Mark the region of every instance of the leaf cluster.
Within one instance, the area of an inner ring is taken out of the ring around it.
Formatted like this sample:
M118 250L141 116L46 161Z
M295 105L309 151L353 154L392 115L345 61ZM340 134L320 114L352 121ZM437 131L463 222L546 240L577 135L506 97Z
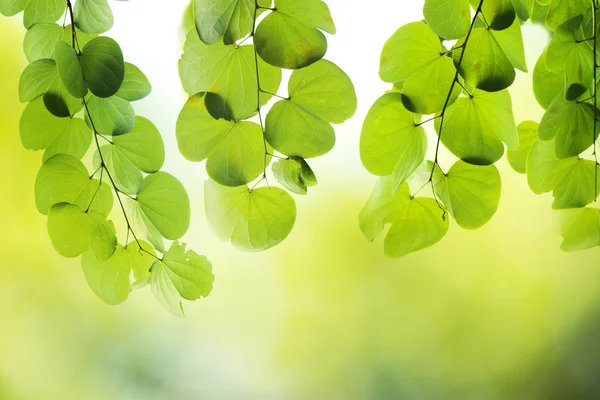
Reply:
M125 61L120 45L112 38L100 35L113 27L113 15L107 0L77 0L73 5L71 1L24 0L0 2L0 12L8 16L23 11L23 21L27 31L23 45L29 64L22 73L19 83L19 99L27 104L20 119L20 133L23 146L31 150L44 150L41 167L35 181L35 200L38 211L48 217L48 231L53 247L65 258L81 257L83 272L92 291L107 304L119 304L125 301L132 290L150 285L157 299L175 314L183 315L182 299L193 300L209 295L213 282L212 267L209 261L177 241L186 233L190 222L189 198L183 186L174 176L161 170L165 159L164 144L160 133L152 122L136 114L131 103L150 95L151 85L139 67ZM164 239L174 241L167 250ZM56 22L63 18L62 26Z
M349 78L336 64L323 58L327 50L327 39L323 32L334 34L336 30L328 6L322 0L194 0L191 5L195 26L187 35L183 54L179 62L179 73L183 87L190 96L177 119L177 138L180 151L189 161L205 162L209 179L205 186L205 206L209 224L218 235L231 241L236 248L248 251L262 251L277 245L289 235L296 220L296 204L289 192L302 195L307 193L307 187L317 185L317 178L306 160L327 154L335 145L335 135L332 124L340 124L352 116L357 108L356 94ZM287 85L287 95L278 95L282 82L282 69L292 70ZM271 186L266 178L269 165L279 186Z

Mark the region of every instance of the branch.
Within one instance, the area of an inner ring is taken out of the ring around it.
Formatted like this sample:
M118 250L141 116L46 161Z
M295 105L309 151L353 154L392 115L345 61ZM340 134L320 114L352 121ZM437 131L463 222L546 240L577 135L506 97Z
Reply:
M105 171L113 188L122 212L127 226L127 234L128 236L130 231L138 246L140 251L145 253L160 261L162 260L154 254L148 251L142 247L140 242L131 225L125 208L122 200L120 196L120 192L111 174L106 165L99 141L99 137L106 139L103 135L99 134L96 129L86 101L84 96L82 99L82 104L87 115L93 132L96 146L99 155L100 161L101 175L100 184L94 195L86 212L88 211L102 184L102 175ZM67 6L71 20L72 30L72 47L77 51L76 45L77 41L72 5L70 0L67 0ZM128 246L126 242L124 246Z
M468 32L463 43L460 47L462 47L462 51L456 66L456 72L454 78L447 95L444 105L440 114L439 113L440 123L434 160L430 175L428 181L431 184L434 197L439 206L440 204L435 193L433 182L433 177L436 166L439 167L439 153L445 118L445 114L449 105L455 86L458 84L462 87L459 81L459 70L466 52L469 39L473 30L478 17L481 13L483 4L485 0L480 0L480 2L473 18ZM440 207L444 212L446 210L442 207Z

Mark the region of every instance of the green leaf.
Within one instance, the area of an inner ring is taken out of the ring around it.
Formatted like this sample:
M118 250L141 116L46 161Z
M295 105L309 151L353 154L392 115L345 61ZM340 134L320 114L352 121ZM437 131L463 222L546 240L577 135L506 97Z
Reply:
M138 67L133 64L125 62L124 65L124 76L123 81L119 89L115 95L131 102L143 99L149 95L152 89L151 85L145 75Z
M537 140L538 134L538 123L533 121L525 121L520 124L517 127L519 138L519 146L516 150L510 149L507 152L507 158L511 166L516 172L524 174L527 172L527 160L529 152L533 144Z
M183 236L189 227L190 219L190 207L189 198L183 186L176 178L169 174L161 171L147 176L144 180L142 190L137 197L137 201L141 209L146 216L161 234L165 238L171 240L176 240Z
M125 261L134 275L134 281L132 285L133 289L138 289L148 285L150 278L150 269L155 259L156 254L153 248L149 243L142 241L137 242L132 240L125 249Z
M85 154L91 143L92 136L90 131L82 120L78 118L58 118L49 113L43 103L42 99L36 99L28 104L23 113L20 120L20 134L22 143L25 148L32 150L37 150L46 149L43 158L44 162L54 155L59 153L72 155L78 158L82 158Z
M79 256L89 248L93 250L94 257L101 261L106 260L112 256L116 249L117 241L115 234L115 228L112 222L106 220L104 216L94 211L85 211L77 205L66 203L59 203L51 206L48 216L48 231L54 248L62 255L70 258Z
M153 173L158 171L162 168L165 158L165 153L164 144L160 133L156 127L152 122L145 118L137 116L135 120L135 126L132 131L125 134L113 137L112 142L113 146L134 165L143 172L148 173Z
M471 9L469 4L469 0L425 0L425 4L423 10L423 14L428 25L438 36L447 40L458 39L466 35L469 29L471 21Z
M192 2L195 25L200 38L205 43L209 45L216 43L223 35L225 44L231 44L249 34L253 27L255 8L255 0L195 0ZM259 0L259 6L264 7L270 7L272 1L268 0ZM258 16L262 10L258 10Z
M88 284L91 289L101 300L110 305L117 305L122 303L128 298L131 288L129 277L131 269L128 251L118 244L116 250L110 258L103 262L99 262L93 252L90 251L83 253L81 261L82 268Z
M112 12L107 0L76 0L74 8L75 26L87 34L98 34L108 31L113 25L114 20Z
M514 67L526 73L528 72L526 61L523 39L521 31L521 25L519 19L515 17L513 24L506 29L497 31L491 31L491 33L508 59Z
M381 54L380 67L380 76L383 81L392 83L403 82L402 92L405 106L410 111L423 114L432 114L442 110L454 81L456 70L450 58L444 55L445 50L442 46L439 39L428 26L421 22L416 22L405 25L395 32L385 44Z
M90 41L83 47L80 58L84 76L92 93L98 97L107 98L114 95L119 89L124 79L124 63L122 51L117 42L108 37L97 37Z
M589 2L586 0L552 0L551 4L546 17L546 26L551 30L556 30L561 25L571 19L579 15L583 15L590 6Z
M205 257L198 254L192 250L186 250L186 244L175 241L164 255L162 262L158 261L155 264L160 262L165 269L166 274L181 297L187 300L192 301L209 295L213 287L214 277L212 273L212 265ZM152 274L154 271L155 266L152 266Z
M205 97L206 93L202 92L189 98L182 109L177 120L176 133L179 149L183 156L187 159L191 161L197 162L205 160L220 141L232 128L235 122L222 119L215 119L208 113L205 103Z
M241 251L260 251L268 249L282 242L290 233L294 225L296 217L296 207L293 198L284 190L274 187L267 187L251 190L244 186L236 187L230 187L222 186L208 179L205 184L205 201L206 213L210 226L217 235L225 240L230 239L233 245Z
M515 11L517 15L521 20L525 21L531 18L534 6L536 4L536 0L512 0Z
M591 146L594 141L594 106L588 103L566 101L568 102L554 103L545 113L540 123L538 134L540 139L546 141L554 139L555 152L557 157L562 159L577 156ZM596 135L600 130L598 125Z
M31 62L42 59L48 59L53 58L55 43L60 40L63 30L62 26L55 23L37 23L30 27L25 36L23 42L23 49L28 61Z
M68 92L57 74L56 84L50 87L43 97L44 104L50 113L58 117L68 117L74 115L83 108L82 99L74 97Z
M388 93L378 99L368 113L362 128L360 147L361 160L366 169L375 175L384 176L394 174L394 191L415 171L424 160L427 147L427 136L423 127L417 125L414 115L404 108L401 95L397 93Z
M248 45L242 46L226 46L220 41L210 46L203 43L194 28L188 33L183 54L179 62L179 73L184 90L191 96L201 92L210 92L207 96L207 107L212 117L239 120L245 119L257 113L257 93L256 66L253 47ZM277 93L281 80L281 70L267 64L258 58L261 89L271 93ZM272 96L261 92L261 106L266 104Z
M497 30L503 30L509 28L515 19L516 15L512 2L512 0L486 0L482 5L481 11L485 19L492 29ZM480 4L481 0L469 0L475 10Z
M554 152L554 144L550 141L537 140L532 146L527 163L527 176L529 185L534 193L541 194L552 190L555 200L553 204L554 209L576 208L584 207L595 200L595 188L594 181L595 177L594 162L573 157L564 159L557 158Z
M444 176L439 169L434 172L434 189L438 197L446 207L447 211L454 217L459 226L466 229L478 229L487 223L496 212L499 204L501 192L501 181L499 172L494 165L484 166L474 166L458 160Z
M259 125L253 122L233 122L222 119L216 120L208 113L205 104L205 93L199 93L188 100L184 106L178 118L177 125L177 137L180 150L185 157L192 161L200 161L207 159L207 171L210 177L221 184L229 186L238 186L251 182L261 174L265 165L265 154L262 131Z
M78 206L82 209L88 209L107 216L114 204L110 190L106 184L102 184L96 179L90 178L87 170L80 160L70 155L64 154L58 154L45 161L36 177L35 188L35 200L38 211L43 214L47 214L51 206L63 202L71 203Z
M444 121L443 130L440 134L440 118L435 121L436 130L441 136L441 140L448 149L459 158L471 164L482 165L492 164L501 158L504 152L503 141L507 144L509 148L517 149L519 144L517 132L512 111L512 103L508 91L495 92L491 93L475 90L471 97L461 97L446 110Z
M265 164L265 154L262 131L260 126L253 122L243 122L236 122L227 133L223 135L218 143L214 142L214 146L208 157L206 167L209 176L218 183L227 186L239 186L250 182L257 178L263 171Z
M332 34L336 31L328 7L322 0L307 0L300 2L289 0L275 0L275 10L268 15L257 27L254 39L256 50L262 59L268 63L275 66L288 69L297 69L306 67L319 60L324 56L327 50L327 40L319 28Z
M116 229L112 221L108 221L105 216L93 211L89 211L87 214L89 219L89 230L88 234L90 247L93 252L95 257L98 261L103 262L111 258L117 247Z
M88 90L87 84L84 78L79 56L74 48L61 41L57 41L55 47L55 53L56 65L60 78L67 91L73 96L77 98L82 98L87 94Z
M288 83L288 90L290 100L311 113L331 123L340 124L353 116L357 107L357 100L353 85L349 77L335 64L326 60L321 60L311 65L293 72Z
M561 228L563 239L561 246L562 250L568 252L582 251L593 247L600 246L600 209L590 208L570 210L563 211L563 223Z
M164 263L157 261L151 266L151 274L149 282L153 293L156 299L175 316L183 317L184 315L182 300L176 288L170 278L167 272L167 268Z
M118 148L109 144L101 147L102 158L114 182L118 189L126 194L135 195L141 191L143 184L143 179L142 172ZM99 154L95 154L95 165L99 168L101 164Z
M53 246L62 257L73 258L79 256L89 248L90 244L89 232L91 222L86 212L76 205L65 203L58 203L51 207L48 214L48 232Z
M0 13L6 16L12 16L17 14L23 10L29 1L30 0L0 0Z
M334 147L336 141L334 129L328 122L301 107L294 102L287 100L283 100L274 104L267 116L265 122L265 137L268 143L275 149L284 155L306 158L318 157L327 153Z
M578 35L581 18L574 20L558 28L548 46L545 58L547 69L553 72L563 74L566 78L566 83L565 98L568 100L575 100L587 90L593 91L593 53L587 43L581 41ZM561 86L565 87L564 80Z
M546 60L547 50L545 50L540 57L537 62L532 75L533 85L533 91L536 99L542 108L547 109L555 102L560 102L565 100L565 95L564 91L565 79L563 72L551 72L546 65Z
M303 195L307 194L307 187L316 185L316 178L313 171L303 158L293 157L288 159L281 159L274 163L272 167L273 172L276 179L280 184L289 190L294 193Z
M23 24L28 30L33 24L43 22L57 22L66 10L66 2L62 0L31 0L25 5L24 9ZM16 2L18 9L23 4L19 1Z
M105 135L119 135L127 133L134 129L136 120L135 116L135 112L131 104L127 101L119 97L114 96L106 98L97 97L92 95L87 102L93 126L98 133ZM88 119L87 113L85 118Z
M55 61L48 59L42 59L33 62L27 66L21 75L19 82L19 100L22 102L29 102L41 96L51 87L56 84L57 77L57 70Z
M39 150L47 148L69 124L69 119L56 117L49 113L43 103L42 99L38 99L29 103L24 110L20 120L20 130L21 142L26 149L33 150Z
M461 75L469 85L488 92L496 92L508 88L514 81L516 76L514 68L511 62L504 52L493 33L489 30L484 28L475 28L472 32L466 47L466 52L464 47L459 49L458 47L464 44L464 39L458 41L454 47L453 56L454 62L458 69ZM462 61L458 66L463 51Z
M367 203L360 213L359 220L361 229L366 238L371 241L380 235L386 225L391 224L384 242L384 252L387 257L398 258L413 252L427 248L440 241L447 232L449 224L445 214L433 199L418 197L412 198L407 183L400 185L394 196L392 190L393 181L391 177L384 177L379 179L375 188Z

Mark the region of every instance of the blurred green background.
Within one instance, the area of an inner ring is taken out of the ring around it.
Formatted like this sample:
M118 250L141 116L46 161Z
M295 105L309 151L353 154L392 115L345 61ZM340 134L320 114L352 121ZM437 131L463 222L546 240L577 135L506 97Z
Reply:
M113 308L102 303L88 288L77 260L65 260L53 250L46 234L46 218L36 212L32 188L42 155L24 150L19 141L18 124L23 105L18 102L18 78L26 62L20 49L24 33L19 17L0 19L0 130L1 210L0 235L0 399L55 400L86 399L479 399L600 399L600 248L574 254L561 253L551 210L551 196L534 196L524 179L500 161L504 192L497 215L485 228L471 233L453 225L447 237L435 247L399 260L384 259L381 240L367 244L358 228L357 216L376 180L361 168L357 149L361 123L370 105L386 89L377 79L378 54L384 41L402 24L420 18L421 1L409 2L357 28L365 10L340 0L329 0L340 33L330 40L330 57L341 65L356 83L360 104L356 117L338 130L338 145L332 153L313 163L321 184L305 198L297 198L299 220L287 241L267 253L243 254L212 236L203 212L202 184L206 176L203 165L187 163L178 153L174 137L174 121L185 99L175 74L183 29L177 28L186 2L164 9L157 0L148 0L143 14L138 2L114 3L116 26L110 33L122 45L126 58L141 67L154 85L154 94L136 106L139 113L152 119L162 131L167 147L167 169L182 180L192 196L193 220L186 242L213 262L216 279L213 293L206 299L186 305L187 319L174 318L153 299L149 289L134 293L124 305ZM541 111L532 97L529 77L521 73L512 91L517 121L540 118ZM530 27L525 30L530 70L547 40L543 31ZM376 0L369 6L377 11L386 1Z

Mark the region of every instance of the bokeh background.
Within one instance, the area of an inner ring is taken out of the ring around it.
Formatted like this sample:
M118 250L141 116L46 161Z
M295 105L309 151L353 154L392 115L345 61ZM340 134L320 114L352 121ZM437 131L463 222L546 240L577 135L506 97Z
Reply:
M177 150L174 128L177 115L186 98L177 79L177 63L182 47L185 0L112 2L116 26L108 33L121 44L126 58L144 71L154 86L153 95L136 104L137 112L149 118L161 129L167 148L166 170L181 178L192 198L192 226L184 240L213 262L216 279L213 293L206 299L186 305L187 319L174 318L153 299L149 290L135 292L125 304L114 308L104 304L88 289L78 261L61 258L53 249L46 234L46 218L35 211L33 185L42 154L24 150L19 141L18 124L23 105L18 102L18 78L26 63L20 46L25 32L19 17L0 18L0 361L0 400L191 399L600 399L600 248L574 254L561 253L549 196L536 196L528 189L525 178L512 171L504 159L499 164L503 180L502 202L494 219L482 229L471 233L453 225L445 239L434 247L396 261L383 258L382 240L367 244L358 227L357 216L376 181L360 165L358 147L361 123L371 104L388 88L378 80L379 52L385 40L402 24L421 19L422 1L328 1L339 32L329 39L329 58L339 64L355 82L360 104L355 118L337 129L338 144L330 154L312 163L320 183L305 197L297 197L298 219L294 231L284 243L266 253L244 254L212 236L203 211L204 165L187 163ZM542 112L531 93L529 76L521 73L512 91L517 121L541 118ZM529 25L524 28L530 71L549 38L543 30Z

